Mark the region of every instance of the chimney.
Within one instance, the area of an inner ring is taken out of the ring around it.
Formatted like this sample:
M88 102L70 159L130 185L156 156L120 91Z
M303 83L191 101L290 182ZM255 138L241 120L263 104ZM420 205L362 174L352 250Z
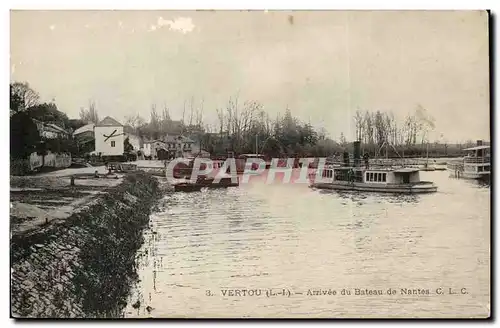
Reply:
M479 146L483 145L483 144L482 140L477 140L477 146Z
M344 166L348 167L349 165L350 167L350 163L349 154L346 150L345 152L344 150L343 157Z
M361 158L360 141L355 141L353 142L354 150L354 155L353 153L354 161L354 165L355 167L359 167L360 166Z

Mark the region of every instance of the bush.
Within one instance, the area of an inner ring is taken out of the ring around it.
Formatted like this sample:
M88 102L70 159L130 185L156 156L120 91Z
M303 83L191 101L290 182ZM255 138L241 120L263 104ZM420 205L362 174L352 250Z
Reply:
M31 171L29 163L29 160L23 159L11 159L10 164L10 174L16 176L21 176L29 174Z

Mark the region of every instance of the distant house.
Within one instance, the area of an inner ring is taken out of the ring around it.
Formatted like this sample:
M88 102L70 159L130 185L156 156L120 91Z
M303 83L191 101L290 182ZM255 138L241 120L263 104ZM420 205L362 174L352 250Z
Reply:
M179 157L184 157L191 156L193 147L195 141L188 137L180 135L167 135L161 139L149 140L143 140L141 149L145 156L150 156L154 159L163 159Z
M81 154L90 153L94 151L95 149L94 123L90 123L83 126L75 130L72 135L76 142L78 147L78 152Z
M190 156L192 152L195 141L188 137L183 135L171 136L170 135L165 137L165 143L167 144L168 150L171 154L172 152L175 157L181 157Z
M40 136L44 138L50 139L63 138L67 138L71 135L70 132L69 132L62 128L52 123L47 123L34 119L33 120L37 127Z
M94 138L94 129L95 125L94 123L90 123L90 124L85 125L77 129L73 132L73 137L80 139L85 139Z
M120 156L124 154L124 141L125 137L123 129L123 125L113 118L108 116L94 126L95 144L95 152L103 156Z
M168 154L167 147L166 143L162 140L148 140L143 142L143 148L144 156L151 156L151 158L156 159L166 159L169 157Z

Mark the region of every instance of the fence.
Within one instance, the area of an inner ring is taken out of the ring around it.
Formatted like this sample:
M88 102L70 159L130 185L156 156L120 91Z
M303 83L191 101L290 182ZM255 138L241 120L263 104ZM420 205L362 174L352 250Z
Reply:
M490 163L490 157L488 156L486 157L465 157L464 160L465 163L480 164L485 164Z
M34 170L43 166L53 168L68 168L71 164L71 155L68 153L53 153L49 152L46 156L39 155L35 152L29 156L29 162L30 170Z

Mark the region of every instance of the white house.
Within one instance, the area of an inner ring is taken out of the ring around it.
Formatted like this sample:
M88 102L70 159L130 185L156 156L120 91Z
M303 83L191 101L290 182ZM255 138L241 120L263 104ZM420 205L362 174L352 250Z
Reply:
M125 137L123 129L123 125L111 117L107 116L94 127L95 143L95 152L104 156L120 156L124 154L124 141Z

